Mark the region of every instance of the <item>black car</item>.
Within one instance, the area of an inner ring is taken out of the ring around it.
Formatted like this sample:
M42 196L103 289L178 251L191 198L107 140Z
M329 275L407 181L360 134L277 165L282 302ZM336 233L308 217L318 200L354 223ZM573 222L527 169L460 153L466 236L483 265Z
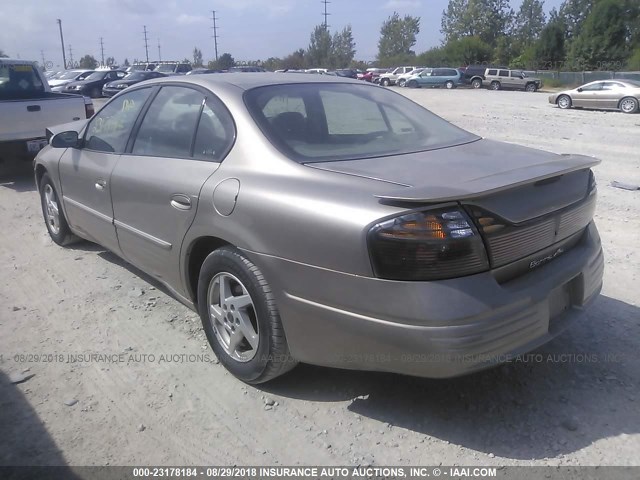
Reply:
M102 89L102 96L111 97L130 86L143 81L167 76L162 73L154 71L133 71L120 80L113 81L104 85Z
M118 70L102 70L100 71L96 71L81 81L77 81L67 84L64 90L64 93L68 93L81 94L93 98L101 97L103 87L106 83L125 78L126 72Z

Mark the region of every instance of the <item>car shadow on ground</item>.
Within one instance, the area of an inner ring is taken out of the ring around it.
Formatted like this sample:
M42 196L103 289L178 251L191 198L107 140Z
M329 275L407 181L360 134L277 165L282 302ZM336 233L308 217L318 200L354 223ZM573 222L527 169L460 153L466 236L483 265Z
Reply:
M2 432L0 436L0 467L51 466L66 467L67 463L62 453L49 433L45 425L31 406L27 398L18 385L12 384L8 376L0 370L0 424ZM58 468L49 475L45 470L32 471L25 469L19 469L3 470L3 478L28 478L32 475L36 475L40 478L64 478L72 480L78 478L69 468ZM28 391L28 379L22 389Z
M0 174L0 188L8 188L14 190L19 193L35 191L37 190L33 174L33 171L30 166L20 169L20 171L9 174Z
M637 344L639 308L602 295L580 322L573 323L569 330L525 359L471 375L447 380L430 380L383 373L345 371L301 365L290 373L259 388L277 395L314 401L349 402L347 408L350 412L481 452L512 459L541 459L574 452L604 438L640 433L640 416L638 412L640 365Z

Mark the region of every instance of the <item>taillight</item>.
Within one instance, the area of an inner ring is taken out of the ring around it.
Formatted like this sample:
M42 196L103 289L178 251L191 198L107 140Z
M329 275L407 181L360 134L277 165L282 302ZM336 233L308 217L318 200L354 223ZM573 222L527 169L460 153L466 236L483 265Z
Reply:
M483 242L472 222L463 211L454 208L413 212L379 223L372 227L368 235L368 241L374 272L377 277L392 280L418 280L423 281L453 278L477 273L489 270L489 263Z
M94 114L95 112L94 107L92 103L85 103L85 109L86 117L87 119L91 118Z

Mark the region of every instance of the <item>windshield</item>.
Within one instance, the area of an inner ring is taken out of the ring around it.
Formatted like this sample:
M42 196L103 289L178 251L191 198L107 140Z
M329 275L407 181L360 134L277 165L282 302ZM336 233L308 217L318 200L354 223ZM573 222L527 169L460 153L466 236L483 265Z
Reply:
M33 66L28 64L0 64L0 100L21 99L35 98L41 96L45 93L45 87Z
M83 72L75 71L68 71L55 78L65 80L73 79L75 78Z
M404 97L389 90L371 86L336 83L300 84L264 86L245 92L245 102L253 118L270 141L287 156L301 163L338 160L348 160L411 153L461 144L476 140L476 136L456 127Z
M105 74L105 72L94 72L84 79L86 81L90 81L101 80L104 78Z
M166 65L161 65L156 68L156 71L168 73L172 73L175 70L176 66L175 64L164 64Z

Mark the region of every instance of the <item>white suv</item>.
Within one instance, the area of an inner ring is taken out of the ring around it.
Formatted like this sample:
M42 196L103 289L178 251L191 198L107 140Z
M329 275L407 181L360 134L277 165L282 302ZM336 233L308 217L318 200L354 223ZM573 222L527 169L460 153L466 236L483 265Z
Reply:
M401 66L403 67L398 67L392 70L391 72L380 75L378 83L381 85L386 86L395 85L397 81L399 76L404 74L409 73L416 69L422 67L410 66Z

